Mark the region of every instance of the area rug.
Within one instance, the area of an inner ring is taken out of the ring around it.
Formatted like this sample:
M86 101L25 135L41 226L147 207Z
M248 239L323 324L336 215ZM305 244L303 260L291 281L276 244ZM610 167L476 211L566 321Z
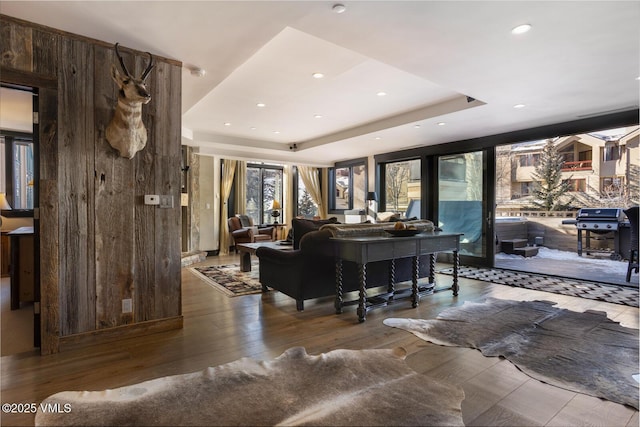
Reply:
M639 307L640 293L638 289L581 280L574 280L565 278L491 268L460 267L458 272L459 276L494 283L535 290L613 303L635 307ZM453 274L453 268L446 268L437 272L449 275Z
M461 406L465 394L460 387L439 381L413 371L405 362L406 351L401 348L382 350L336 350L315 356L307 354L304 348L296 347L288 350L274 360L262 361L247 358L194 373L165 377L111 390L95 391L67 391L50 396L38 407L72 407L70 412L37 412L34 425L80 425L84 426L101 425L202 425L248 426L271 425L395 425L431 426L463 425Z
M211 286L216 289L231 297L260 293L262 288L259 279L258 261L252 263L252 268L250 272L241 272L239 264L199 267L191 267L190 271Z
M384 324L409 331L422 339L439 345L468 347L480 350L484 356L503 356L528 375L543 382L566 389L638 408L638 381L633 377L639 373L639 330L624 327L606 317L606 313L595 311L578 312L552 307L556 303L545 301L514 301L489 298L484 303L465 302L463 306L450 308L444 311L434 320L399 319L395 318L385 319Z

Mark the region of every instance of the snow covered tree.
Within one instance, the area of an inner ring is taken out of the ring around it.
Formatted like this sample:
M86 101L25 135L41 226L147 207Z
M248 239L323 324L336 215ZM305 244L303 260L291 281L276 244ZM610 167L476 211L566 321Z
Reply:
M549 139L540 154L539 161L535 166L535 170L532 176L534 180L533 195L535 199L532 203L537 207L546 211L565 210L572 201L573 197L567 200L563 196L571 190L569 179L562 179L562 169L564 161L563 157L558 151L552 139Z

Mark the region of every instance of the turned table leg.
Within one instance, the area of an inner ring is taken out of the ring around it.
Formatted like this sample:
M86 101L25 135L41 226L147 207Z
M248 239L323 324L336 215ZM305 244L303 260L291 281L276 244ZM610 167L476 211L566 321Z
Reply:
M459 259L459 255L458 251L453 251L453 283L452 287L453 293L454 296L458 296L459 287L458 282Z
M389 299L393 299L394 294L395 290L395 259L391 259L389 262L389 277L388 288L387 292L390 294Z
M343 288L342 265L342 259L336 257L335 266L336 288L336 292L334 305L336 314L342 314L343 299L342 294L343 296Z
M415 308L418 306L419 300L418 286L419 270L419 259L417 255L412 258L412 296L411 294L412 307Z
M435 281L435 276L436 258L437 254L432 252L429 256L430 267L429 276L429 283L430 285L434 285Z
M366 264L358 264L358 268L359 292L359 301L357 311L358 319L362 324L366 319L366 313L367 309L366 304Z

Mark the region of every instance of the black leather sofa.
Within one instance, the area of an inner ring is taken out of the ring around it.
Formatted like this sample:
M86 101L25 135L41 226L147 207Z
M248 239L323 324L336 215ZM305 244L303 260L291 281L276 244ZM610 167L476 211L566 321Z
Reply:
M259 276L264 292L270 287L295 299L297 309L303 311L305 300L335 295L335 265L334 248L330 238L334 236L336 224L323 227L327 221L315 224L310 220L292 220L294 241L299 239L299 248L287 251L264 247L258 248L255 255L259 258ZM367 264L367 289L389 285L390 261L381 261ZM359 290L357 266L354 262L343 262L342 270L343 278L343 293ZM411 258L395 259L395 283L411 281ZM359 225L349 224L343 225L351 230L362 228L363 233L382 232L384 228L393 227L393 223L384 225L364 224ZM421 256L419 260L419 277L428 277L430 272L429 256Z

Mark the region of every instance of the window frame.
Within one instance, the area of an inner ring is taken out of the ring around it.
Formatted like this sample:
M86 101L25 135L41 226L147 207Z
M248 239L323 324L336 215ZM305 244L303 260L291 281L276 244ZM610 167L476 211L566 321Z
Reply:
M365 209L365 206L356 208L353 205L353 186L354 182L353 175L353 168L362 166L364 169L364 187L365 199L368 188L368 159L365 157L334 163L334 167L328 168L329 176L329 192L328 209L330 214L345 214L345 211L357 209ZM349 168L349 192L348 207L345 209L340 209L336 208L336 169Z
M258 210L260 221L258 225L268 224L263 221L266 212L271 209L265 209L264 203L264 170L279 170L281 174L280 185L280 191L279 191L281 199L279 201L281 205L281 216L279 217L279 221L284 223L285 219L284 216L285 208L284 203L286 202L282 199L284 187L284 167L281 165L277 165L258 163L247 163L246 166L247 170L251 168L260 170L260 205Z
M306 219L306 216L300 214L299 209L299 205L300 187L299 188L300 181L300 176L299 171L297 166L292 166L292 183L293 181L292 196L294 201L293 214L294 217L304 216ZM321 170L322 169L318 168L317 173L320 184L320 189L322 192L322 175ZM319 214L320 207L316 205L317 211Z
M22 145L26 143L32 145L33 161L33 179L35 182L37 171L37 164L36 143L32 133L12 131L0 129L0 134L4 139L5 186L4 192L6 193L6 197L9 204L12 208L11 210L2 210L1 213L3 217L33 217L34 213L34 208L17 208L15 201L14 174L14 156L17 145ZM34 187L33 202L35 208L37 203L36 199L37 195Z

